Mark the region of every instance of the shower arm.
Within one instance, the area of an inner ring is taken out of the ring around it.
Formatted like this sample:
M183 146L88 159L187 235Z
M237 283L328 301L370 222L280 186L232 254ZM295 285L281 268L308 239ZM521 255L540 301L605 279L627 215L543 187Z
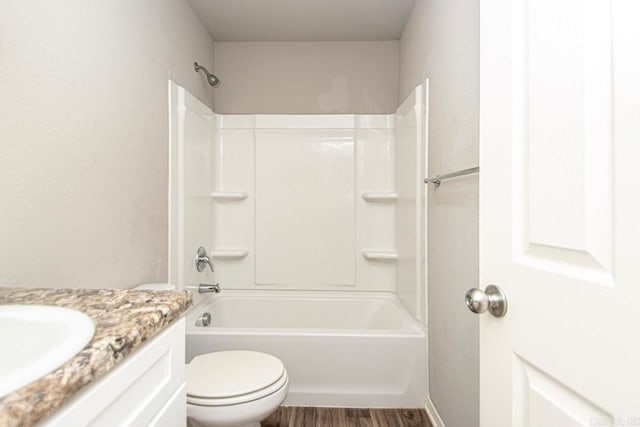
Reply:
M194 69L197 73L198 72L202 69L207 76L211 75L205 67L200 65L196 62L194 62Z

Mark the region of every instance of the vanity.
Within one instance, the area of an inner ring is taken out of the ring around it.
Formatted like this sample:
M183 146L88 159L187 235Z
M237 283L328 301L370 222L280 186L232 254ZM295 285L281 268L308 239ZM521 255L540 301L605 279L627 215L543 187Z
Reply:
M46 427L131 425L136 426L179 426L186 423L185 361L185 325L184 314L192 303L191 292L117 289L46 289L0 288L0 306L12 310L24 309L32 319L31 328L37 327L38 316L50 316L50 323L61 322L64 331L64 322L74 322L68 334L86 334L87 326L80 317L91 319L95 327L86 344L56 368L31 382L12 391L0 398L0 427L27 427L36 425ZM20 355L20 336L14 332L15 343L3 343L3 352L10 352L13 345L14 355ZM62 319L67 313L57 314L56 307L71 309L79 315L78 319ZM51 332L43 333L42 341L53 339L55 328L51 325ZM49 359L59 351L52 346L50 352L44 359ZM27 341L21 345L37 347L36 343ZM25 364L36 363L25 357Z

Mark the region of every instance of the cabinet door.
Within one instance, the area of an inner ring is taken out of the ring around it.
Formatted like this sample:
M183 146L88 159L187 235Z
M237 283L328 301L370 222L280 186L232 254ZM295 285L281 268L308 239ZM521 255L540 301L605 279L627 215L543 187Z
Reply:
M186 412L186 398L180 399L176 394L185 384L185 321L183 317L130 355L103 378L90 385L64 407L43 422L39 427L57 427L80 426L102 427L125 426L148 426L173 398L178 400L171 403L177 407L184 406L180 413Z
M187 417L186 394L186 383L182 383L184 384L179 388L151 422L148 427L176 427L185 426Z

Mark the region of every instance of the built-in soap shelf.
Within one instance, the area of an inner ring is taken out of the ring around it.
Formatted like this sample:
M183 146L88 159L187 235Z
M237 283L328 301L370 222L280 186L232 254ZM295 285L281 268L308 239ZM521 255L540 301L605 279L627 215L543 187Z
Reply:
M211 191L211 197L215 200L227 201L240 200L245 200L248 196L248 192L236 191L238 192L224 191Z
M220 249L209 252L209 257L217 259L238 259L246 257L249 253L248 249Z
M372 202L392 202L398 199L398 193L388 192L362 192L362 197L365 201Z
M394 261L398 259L398 255L396 251L392 250L367 249L366 249L365 248L362 252L363 257L368 260L377 261Z

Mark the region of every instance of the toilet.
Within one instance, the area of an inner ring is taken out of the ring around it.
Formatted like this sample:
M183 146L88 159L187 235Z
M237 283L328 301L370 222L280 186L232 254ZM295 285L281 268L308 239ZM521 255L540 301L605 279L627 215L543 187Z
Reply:
M187 395L187 412L190 427L221 427L260 426L260 422L276 411L288 394L288 375L281 361L272 355L251 351L221 351L196 356L187 367L186 373Z
M260 352L240 350L207 353L196 356L186 367L187 416L189 427L259 427L261 421L277 410L287 396L289 385L288 374L282 362L274 356ZM172 284L144 284L135 289L160 290L176 289Z

